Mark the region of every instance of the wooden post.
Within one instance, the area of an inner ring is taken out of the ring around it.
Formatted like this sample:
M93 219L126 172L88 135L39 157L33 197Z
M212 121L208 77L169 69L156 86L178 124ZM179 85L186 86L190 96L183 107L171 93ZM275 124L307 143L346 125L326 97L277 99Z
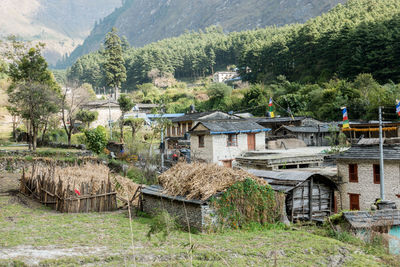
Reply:
M313 198L312 200L313 196L313 177L311 177L309 183L309 220L312 221L312 217L313 211L312 212L313 206Z

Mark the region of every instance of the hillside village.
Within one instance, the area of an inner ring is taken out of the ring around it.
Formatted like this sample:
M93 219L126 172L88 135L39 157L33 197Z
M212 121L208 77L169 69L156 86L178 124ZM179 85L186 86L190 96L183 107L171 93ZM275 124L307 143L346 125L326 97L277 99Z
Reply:
M304 23L239 32L225 33L215 26L196 32L190 32L141 47L132 47L114 26L105 35L100 50L81 57L65 70L51 70L43 54L44 45L11 38L0 46L0 266L135 266L139 265L174 266L270 266L398 266L400 255L400 83L396 65L397 45L389 45L400 36L394 25L400 24L400 4L393 0L352 0ZM127 16L133 2L123 0L123 6L112 13ZM348 51L361 50L368 54L368 60L350 56ZM353 38L365 42L348 41ZM352 23L343 23L344 18Z

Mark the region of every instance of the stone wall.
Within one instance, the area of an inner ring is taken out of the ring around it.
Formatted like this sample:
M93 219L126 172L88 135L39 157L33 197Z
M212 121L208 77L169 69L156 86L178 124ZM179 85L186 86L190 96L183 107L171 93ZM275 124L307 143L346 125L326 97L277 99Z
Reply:
M143 211L151 215L155 215L162 210L165 209L171 216L176 218L177 222L181 225L186 229L187 227L187 221L188 219L191 228L195 228L201 231L205 231L210 227L212 222L215 220L212 215L213 211L208 205L203 205L185 202L163 198L146 194L143 194L143 199L142 203ZM187 217L185 216L187 211Z
M91 128L94 128L100 125L103 126L108 127L109 114L109 110L107 106L103 107L95 109L91 109L91 111L97 111L98 113L98 119L92 123L90 124ZM111 119L114 123L117 122L121 115L122 114L120 109L118 108L120 107L111 107Z
M373 164L379 164L379 160L344 160L342 159L337 162L339 182L340 199L339 203L339 208L346 209L350 209L350 202L349 193L356 194L360 194L359 201L361 210L369 210L371 206L375 201L376 199L380 198L380 184L374 184L373 179ZM400 161L385 161L384 167L385 175L385 199L395 202L398 208L400 207L400 199L398 195L400 196ZM349 169L348 164L358 164L358 183L349 182Z
M205 135L204 138L204 147L199 147L199 136L197 135L191 135L190 139L191 155L191 159L195 161L196 160L203 160L207 162L213 162L213 136L211 135Z

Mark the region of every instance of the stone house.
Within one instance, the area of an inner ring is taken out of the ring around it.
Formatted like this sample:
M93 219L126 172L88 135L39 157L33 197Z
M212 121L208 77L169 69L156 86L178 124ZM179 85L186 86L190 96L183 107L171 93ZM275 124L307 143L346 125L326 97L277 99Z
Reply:
M240 117L233 115L228 114L224 112L218 111L209 111L207 112L194 112L185 114L182 116L176 117L171 119L171 125L166 129L165 134L165 145L166 149L176 149L179 147L179 143L188 143L189 138L186 133L195 125L200 121L214 120L227 119L240 119Z
M232 167L232 164L235 159L244 152L250 151L261 150L265 150L265 133L271 129L265 128L254 122L246 120L234 120L229 120L202 121L198 123L190 130L191 156L193 160L199 160L211 163L215 163L229 167Z
M372 204L376 202L380 197L380 184L379 145L354 145L348 150L337 157L338 180L339 188L339 206L341 209L360 210L369 210ZM399 207L400 205L400 146L395 144L390 145L384 144L384 164L385 182L384 186L385 190L385 200L392 201Z
M201 231L205 231L215 224L216 224L216 217L212 215L215 213L210 206L208 201L198 200L194 199L190 200L180 196L171 196L163 193L163 187L156 185L144 187L141 191L141 203L143 211L154 216L163 209L167 211L175 217L178 223L186 228L188 221L191 228L195 228Z
M277 137L284 137L289 135L295 138L303 141L308 146L329 146L329 139L327 138L331 133L328 125L308 126L287 126L282 126L274 132Z
M91 123L91 127L95 128L96 127L101 125L106 127L109 125L109 121L110 111L111 109L111 118L112 122L116 122L120 117L122 113L121 112L118 102L115 100L98 100L96 101L88 102L87 104L83 106L83 110L84 109L92 111L96 111L98 112L98 116L97 120Z
M111 119L113 123L119 120L122 114L117 100L111 99L113 100L100 100L89 102L83 106L83 109L94 111L98 111L98 119L92 123L91 122L91 127L96 127L100 125L105 127L109 125L109 118L111 112ZM155 108L159 106L156 104L146 104L138 103L132 110L132 114L136 115L141 113L148 114Z

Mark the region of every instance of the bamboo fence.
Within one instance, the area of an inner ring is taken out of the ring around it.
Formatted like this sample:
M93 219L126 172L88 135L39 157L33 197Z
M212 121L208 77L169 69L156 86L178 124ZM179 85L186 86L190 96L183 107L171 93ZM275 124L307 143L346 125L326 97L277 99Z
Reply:
M55 179L54 165L47 171L35 171L35 165L33 165L31 175L27 175L24 168L20 183L20 192L26 195L28 195L38 200L43 204L61 212L68 213L102 212L117 210L117 204L116 193L109 177L108 180L104 180L99 183L94 183L93 178L89 181L82 181L78 184L73 183L72 186L68 181L64 181L60 176L59 179Z

